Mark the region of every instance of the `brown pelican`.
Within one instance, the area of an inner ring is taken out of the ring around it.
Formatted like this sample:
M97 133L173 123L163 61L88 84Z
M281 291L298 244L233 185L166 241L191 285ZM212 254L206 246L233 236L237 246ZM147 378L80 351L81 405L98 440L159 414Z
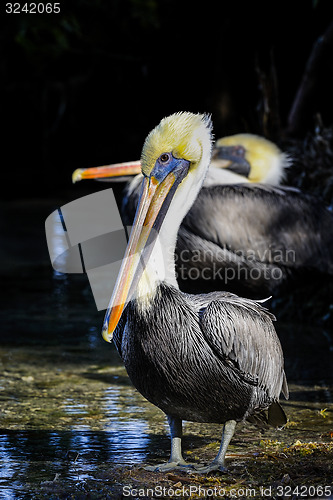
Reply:
M226 290L253 298L275 295L283 290L297 285L305 279L322 279L324 275L333 275L333 238L331 228L333 224L333 215L320 200L290 187L273 186L264 182L279 183L289 162L288 157L269 141L246 133L220 139L213 153L214 158L206 176L203 186L194 204L180 226L176 251L177 278L181 289L188 292ZM125 225L131 225L137 205L142 179L141 173L127 185L122 203L122 217ZM113 175L112 165L101 169L88 169L74 173L74 179ZM244 174L244 165L250 165L246 176L221 168L219 162L229 162L228 167L237 170L237 164L241 164L241 170ZM138 170L140 162L125 164L128 173L133 174ZM120 172L124 175L124 164L120 164Z
M201 187L210 160L211 148L211 123L208 116L188 113L178 113L164 119L147 137L142 150L141 163L143 178L140 191L140 197L131 234L113 294L106 313L102 332L105 340L114 341L132 382L139 392L167 415L171 433L171 454L169 462L152 468L156 470L167 470L178 467L185 469L190 466L183 459L181 450L182 420L222 423L223 427L221 446L217 456L210 465L196 469L201 473L224 469L225 454L237 422L268 410L268 423L278 426L286 424L286 417L278 402L281 390L287 398L288 392L283 366L282 350L272 322L272 315L257 302L224 292L192 295L180 291L176 279L174 253L178 230L183 218L193 203Z

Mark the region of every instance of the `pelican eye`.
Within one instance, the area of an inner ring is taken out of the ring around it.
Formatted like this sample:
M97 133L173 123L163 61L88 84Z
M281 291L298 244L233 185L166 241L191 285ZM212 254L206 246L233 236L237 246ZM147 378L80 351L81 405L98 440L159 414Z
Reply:
M236 156L243 157L245 156L245 153L246 151L244 147L240 145L238 145L234 147L234 153Z
M169 153L162 153L159 158L159 162L163 164L165 164L169 163L172 158L172 155Z

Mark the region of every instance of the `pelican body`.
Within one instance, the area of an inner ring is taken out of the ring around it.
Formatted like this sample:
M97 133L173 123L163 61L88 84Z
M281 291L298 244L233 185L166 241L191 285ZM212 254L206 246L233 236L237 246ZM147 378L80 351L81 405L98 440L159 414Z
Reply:
M281 346L272 323L273 316L257 302L224 292L191 295L180 291L176 279L174 252L179 226L199 192L210 161L212 139L210 119L206 116L187 113L178 113L166 118L148 135L143 148L141 162L143 177L139 202L130 238L111 300L106 313L102 333L106 341L113 339L131 380L140 393L167 414L171 432L171 456L168 463L152 467L153 470L167 470L179 467L186 470L194 467L184 461L181 450L182 420L223 423L223 432L220 450L213 462L205 467L196 467L200 473L224 468L225 454L237 422L258 415L263 418L263 411L268 410L268 422L280 427L286 423L286 416L277 401L281 392L288 396Z
M126 308L121 321L114 334L114 341L132 382L142 395L166 413L169 417L198 422L224 423L228 420L241 421L256 412L266 409L275 401L281 392L283 377L281 348L272 325L273 316L258 304L231 294L214 292L202 295L184 294L175 287L162 282L156 289L153 301L147 311L143 311L136 301L131 301ZM250 356L259 357L259 352L262 359L254 359L251 367ZM269 348L269 355L265 360L264 351Z

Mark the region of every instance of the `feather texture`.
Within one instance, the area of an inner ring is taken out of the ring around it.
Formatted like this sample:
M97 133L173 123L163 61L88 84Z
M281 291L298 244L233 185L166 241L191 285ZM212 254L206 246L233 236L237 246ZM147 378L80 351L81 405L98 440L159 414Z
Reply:
M133 384L146 398L169 415L193 421L224 423L227 419L242 420L265 409L278 400L281 391L288 397L283 366L283 357L281 348L272 323L274 316L256 302L238 297L229 293L214 292L206 295L187 295L162 282L155 295L152 307L144 312L137 308L135 302L129 303L114 334L115 345L120 353Z

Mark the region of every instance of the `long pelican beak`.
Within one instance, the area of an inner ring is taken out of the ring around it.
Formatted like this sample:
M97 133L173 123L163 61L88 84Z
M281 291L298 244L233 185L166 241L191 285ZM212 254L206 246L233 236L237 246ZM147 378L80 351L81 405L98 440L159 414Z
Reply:
M112 341L113 333L120 319L125 306L133 297L137 285L143 273L145 264L151 252L159 230L164 219L171 201L178 186L188 172L190 162L182 159L176 159L170 153L170 162L166 165L162 165L157 161L149 176L143 178L140 197L130 237L114 289L105 317L102 332L103 338L108 342Z
M136 175L141 172L141 165L140 161L131 161L133 162L120 163L96 167L83 169L77 169L73 172L72 177L73 184L84 179L100 179L115 178L132 176Z
M241 146L220 146L217 144L214 149L212 156L212 163L216 167L225 168L237 174L247 177L249 176L251 169L250 163L246 160L245 156L246 150ZM223 164L219 165L220 161Z

